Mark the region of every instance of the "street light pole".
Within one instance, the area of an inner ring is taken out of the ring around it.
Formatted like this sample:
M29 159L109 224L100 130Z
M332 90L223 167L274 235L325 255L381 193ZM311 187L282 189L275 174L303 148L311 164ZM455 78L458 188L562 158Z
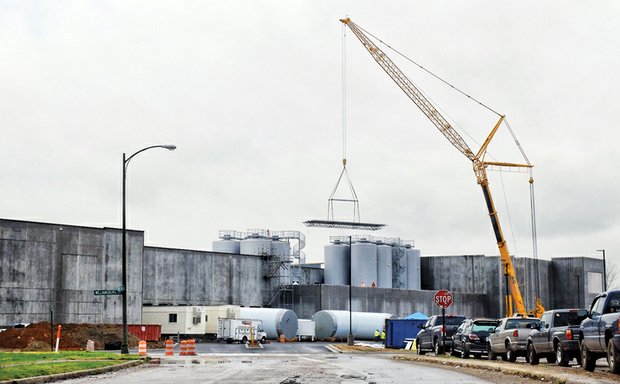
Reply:
M154 145L142 149L136 152L127 158L125 153L123 153L122 187L122 305L123 339L121 346L121 354L129 354L128 342L127 321L127 250L126 209L126 176L128 164L133 157L140 153L153 148L163 148L171 151L176 149L176 146L172 145Z
M607 291L607 283L606 278L607 280L606 269L606 264L605 249L600 249L602 250L597 250L597 252L602 252L603 264L603 290L604 292Z
M352 256L351 241L351 237L349 234L349 256L350 254L349 271L350 278L349 287L349 333L347 337L347 346L354 346L354 336L352 332L352 283L353 285L352 276Z

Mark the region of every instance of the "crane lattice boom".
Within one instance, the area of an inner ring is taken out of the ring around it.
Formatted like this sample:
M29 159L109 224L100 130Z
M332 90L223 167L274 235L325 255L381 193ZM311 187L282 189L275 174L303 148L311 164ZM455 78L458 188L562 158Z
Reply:
M376 44L365 34L363 30L348 18L339 20L348 26L379 65L431 121L447 139L455 147L471 161L479 185L481 186L494 232L504 270L504 274L507 278L511 296L512 304L508 299L506 304L507 314L512 315L512 305L514 304L516 313L527 315L514 269L502 231L490 191L486 170L487 164L500 165L508 165L514 167L531 167L531 164L495 163L488 163L484 162L487 148L505 117L500 115L500 118L477 153L475 155L462 137L449 123L424 95Z

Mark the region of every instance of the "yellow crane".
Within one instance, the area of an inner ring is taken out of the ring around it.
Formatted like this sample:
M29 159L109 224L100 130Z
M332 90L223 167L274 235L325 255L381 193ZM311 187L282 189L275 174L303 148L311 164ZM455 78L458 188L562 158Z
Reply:
M489 144L506 116L502 115L478 151L474 153L461 136L449 123L434 106L392 61L364 32L361 28L348 18L339 20L351 30L379 65L431 121L448 140L454 146L469 159L472 163L477 182L481 186L500 254L505 276L507 277L511 301L507 296L506 303L506 312L508 316L516 313L527 317L528 313L525 308L515 272L492 198L486 171L489 166L532 168L531 164L524 164L484 161ZM536 309L530 311L528 315L540 316L545 309L537 297L536 302ZM534 179L530 178L530 184Z

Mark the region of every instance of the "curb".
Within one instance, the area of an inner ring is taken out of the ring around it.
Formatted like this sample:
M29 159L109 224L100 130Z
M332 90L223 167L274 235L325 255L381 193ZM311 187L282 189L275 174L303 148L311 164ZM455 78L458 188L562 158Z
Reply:
M139 360L134 360L115 365L110 366L78 371L69 372L57 374L32 377L28 378L0 381L0 384L30 384L50 382L84 377L87 376L116 371L140 365L144 363L143 359Z
M568 384L587 384L592 383L592 379L587 377L568 377L552 373L545 373L534 370L524 369L517 367L503 366L498 364L494 365L479 364L463 361L453 361L441 359L436 359L420 358L415 355L413 356L399 355L392 357L396 360L410 361L438 365L443 366L462 367L481 370L500 372L504 374L523 376L549 383Z

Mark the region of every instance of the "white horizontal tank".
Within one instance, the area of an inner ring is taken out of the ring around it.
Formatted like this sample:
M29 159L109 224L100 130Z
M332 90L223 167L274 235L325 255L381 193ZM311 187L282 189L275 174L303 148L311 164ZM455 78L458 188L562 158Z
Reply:
M280 334L284 334L286 339L291 339L296 336L298 327L298 319L296 313L288 309L270 308L256 308L240 307L240 317L244 319L254 319L262 321L262 327L267 334L267 338L272 339L277 339Z
M315 333L318 340L325 340L330 338L341 339L346 338L349 332L349 311L322 310L316 313L313 317L315 324ZM376 330L382 331L384 327L386 319L394 318L394 314L384 313L351 312L351 320L352 332L355 339L374 340L374 334Z

